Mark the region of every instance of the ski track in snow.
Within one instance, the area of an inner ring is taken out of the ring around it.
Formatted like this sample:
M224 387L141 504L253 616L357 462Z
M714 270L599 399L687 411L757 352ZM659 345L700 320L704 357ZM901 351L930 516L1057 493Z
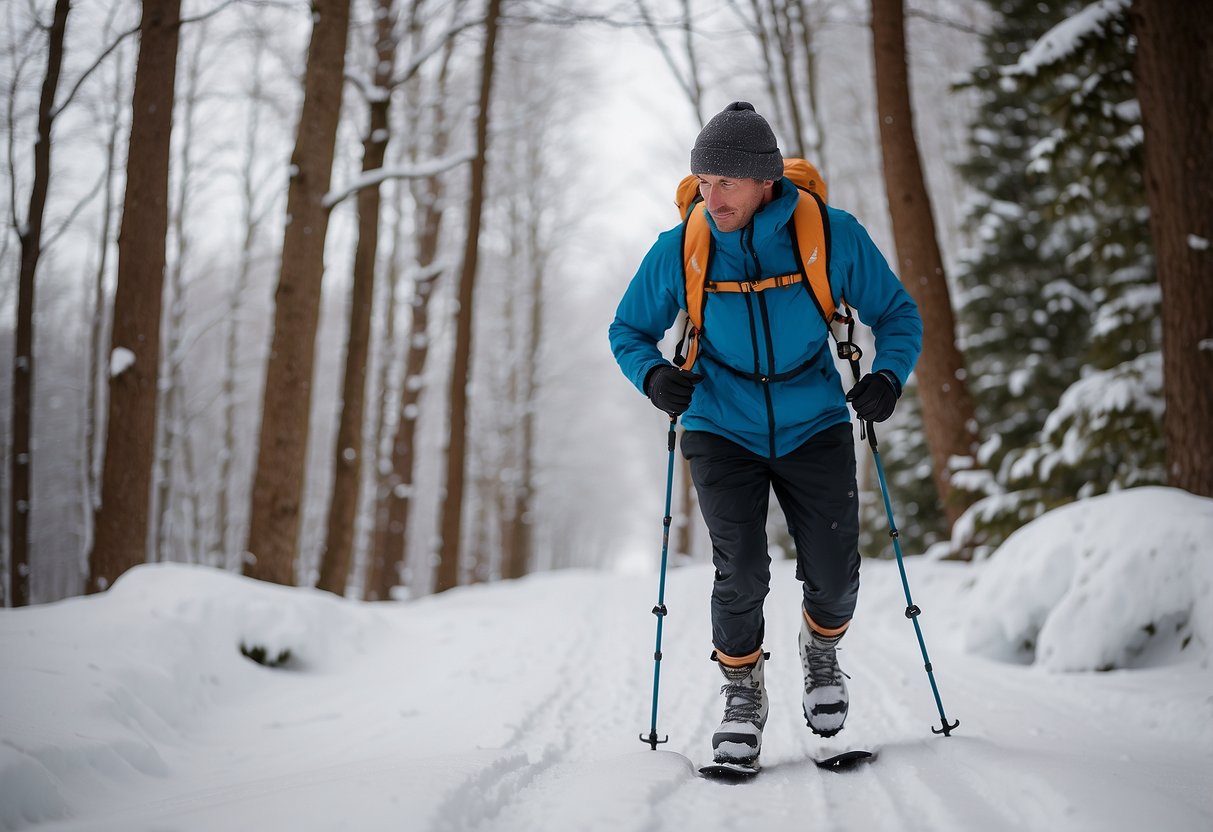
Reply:
M0 815L0 829L95 830L331 829L520 832L524 830L916 830L1209 830L1213 824L1213 673L1195 664L1104 674L1059 674L994 662L959 652L958 619L952 608L971 567L909 561L910 579L947 716L962 723L950 738L931 734L939 719L893 563L865 562L860 610L839 654L853 698L846 729L832 739L817 738L804 726L797 647L799 591L790 562L775 563L767 605L769 722L765 731L762 774L735 786L697 777L721 712L720 675L709 657L711 567L673 569L667 588L658 733L671 739L654 754L638 737L649 729L656 577L577 572L540 575L510 584L473 587L406 604L366 606L333 601L332 620L356 635L341 660L304 662L295 670L270 670L232 661L233 689L205 695L183 690L192 706L173 712L162 698L172 691L174 667L165 668L164 691L149 691L140 674L129 670L130 686L77 695L94 711L42 744L33 722L0 721L0 797L18 797L20 782L51 788L63 806L32 802L23 820ZM813 760L853 748L873 748L879 759L844 773L821 771ZM158 638L206 639L195 621L175 636L170 617ZM104 701L116 727L100 737L95 716ZM256 597L261 585L223 575L215 578ZM136 656L143 622L133 622L125 651ZM73 603L105 604L103 596Z

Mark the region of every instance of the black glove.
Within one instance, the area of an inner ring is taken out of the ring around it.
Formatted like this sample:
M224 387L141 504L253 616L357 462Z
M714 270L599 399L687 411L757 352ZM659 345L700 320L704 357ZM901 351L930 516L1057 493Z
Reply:
M702 381L704 377L700 374L681 370L671 365L665 364L654 367L649 373L644 384L645 393L656 407L672 416L678 416L689 408L695 385Z
M846 395L846 400L851 403L857 415L861 420L871 422L883 422L891 416L900 393L900 382L887 370L882 370L876 373L869 373L862 377Z

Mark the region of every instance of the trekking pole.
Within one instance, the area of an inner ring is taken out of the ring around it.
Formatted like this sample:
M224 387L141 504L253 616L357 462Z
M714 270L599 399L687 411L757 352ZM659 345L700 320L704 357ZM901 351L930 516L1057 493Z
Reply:
M928 677L941 720L941 728L931 728L933 733L948 736L959 724L958 720L949 724L933 673L933 669L918 620L921 609L913 603L903 561L903 557L899 541L899 533L896 528L886 480L881 461L873 423L866 422L869 443L873 454L881 491L889 524L889 534L892 540L907 605L905 614L913 623Z
M663 621L667 611L664 603L669 537L672 520L671 510L672 490L676 440L676 426L677 416L672 415L669 422L668 439L668 458L664 516L663 521L663 537L658 598L657 604L652 611L656 618L656 636L654 658L651 728L647 736L641 732L639 736L640 741L648 743L655 752L658 744L668 743L668 735L662 739L658 739L656 728L657 724L662 636L663 632Z

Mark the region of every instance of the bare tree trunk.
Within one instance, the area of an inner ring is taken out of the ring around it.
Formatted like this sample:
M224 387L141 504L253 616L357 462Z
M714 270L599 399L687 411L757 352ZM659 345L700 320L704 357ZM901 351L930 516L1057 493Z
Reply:
M287 585L294 584L309 427L315 344L324 267L323 261L329 214L322 201L329 187L340 111L349 17L349 0L315 0L313 29L306 69L303 104L298 129L287 201L287 216L276 302L274 335L267 367L257 462L253 485L245 574L258 579Z
M823 130L818 106L814 23L810 20L809 0L749 0L751 18L746 17L736 0L729 0L729 5L755 37L764 65L763 78L775 113L773 120L784 137L784 155L806 157L824 171L823 148ZM807 123L800 97L801 89L807 90ZM803 63L799 55L800 49L804 50ZM800 77L802 65L807 77Z
M129 568L146 561L156 418L162 302L168 217L168 176L180 17L180 0L144 3L133 100L126 189L118 245L118 276L114 302L106 448L103 466L101 504L95 515L95 533L87 591L102 591Z
M472 345L472 329L474 290L479 248L479 238L484 191L493 68L501 0L489 0L485 23L486 34L480 81L480 92L476 124L476 154L472 161L465 248L459 287L455 346L451 374L449 414L450 431L441 527L441 545L436 571L435 591L440 592L458 586L462 529L468 386Z
M693 40L693 19L690 0L682 0L682 24L684 39L684 48L688 63L688 88L691 94L691 102L697 121L700 125L704 124L702 101L703 91L700 78L699 67Z
M382 304L384 321L380 336L380 350L382 357L377 388L379 395L373 443L376 464L374 475L375 486L373 514L374 520L368 547L368 568L366 576L364 597L368 600L378 600L379 576L384 569L383 552L389 519L387 500L392 487L391 450L384 447L389 431L395 423L389 411L392 373L395 367L396 321L398 290L401 275L400 262L401 242L404 236L404 221L403 198L406 184L397 182L394 192L394 223L390 238L392 242L384 290L385 296Z
M318 588L341 595L345 592L352 555L355 521L360 495L367 366L369 348L380 218L380 196L379 185L362 188L357 197L359 224L354 266L349 330L343 384L342 405L336 444L333 484L324 551L322 556ZM392 0L378 0L376 15L376 58L373 82L376 89L385 91L392 78L396 46ZM369 126L363 145L363 172L382 169L389 137L389 115L390 95L384 95L369 102Z
M534 274L531 293L528 338L523 354L527 358L520 362L521 388L519 395L521 436L518 445L519 467L513 503L508 546L510 557L504 562L501 570L503 578L519 578L529 573L533 559L535 478L536 395L538 390L538 357L543 337L543 312L547 256L541 249L543 242L539 239L538 228L542 206L532 203L528 225L530 263ZM538 160L532 155L532 175L537 174ZM536 144L533 152L539 151Z
M236 407L237 369L240 354L239 343L241 309L250 279L254 249L262 218L257 206L255 175L255 162L258 152L263 89L264 33L258 29L252 56L249 121L244 138L243 157L240 175L243 236L235 280L227 295L225 326L224 368L221 393L222 411L222 433L216 494L215 531L209 546L211 565L227 567L230 552L233 521L231 513L231 494L235 486L232 473L237 446Z
M754 25L753 32L758 40L764 63L765 70L762 74L766 81L768 96L776 110L775 119L777 123L786 123L782 109L783 102L776 86L776 80L778 72L773 60L773 50L767 24L767 13L761 0L750 0L750 4L754 17Z
M686 78L676 61L655 22L645 0L635 0L646 30L650 35L674 77L682 89L695 114L696 121L701 127L704 123L702 111L702 88L699 76L698 63L694 49L692 16L689 0L681 0L683 14L682 27L687 64Z
M673 519L675 527L675 534L673 550L675 554L689 557L692 553L693 544L692 537L692 519L695 509L695 494L688 461L680 455L677 461L677 478L678 482L676 515Z
M887 194L902 281L917 302L924 324L923 351L916 369L927 441L931 451L934 481L951 526L966 507L952 495L949 466L953 457L972 458L977 446L975 409L964 379L964 362L955 342L955 323L913 126L904 37L904 12L902 0L872 0L872 26L878 113Z
M805 85L807 94L809 135L804 151L826 178L829 175L825 150L825 128L819 100L819 79L817 68L816 22L811 17L812 3L807 0L796 0L802 43L804 49L806 74Z
M534 504L537 489L535 456L538 410L536 401L539 388L539 358L544 336L544 302L549 274L550 242L541 237L542 221L547 205L547 190L535 186L544 181L543 146L533 142L528 144L526 151L527 168L526 181L534 184L528 190L528 263L533 274L528 331L529 341L525 344L520 401L521 407L520 470L518 479L511 547L513 557L508 573L503 569L503 577L511 578L522 577L531 571L534 559L536 513ZM694 62L690 43L688 22L688 61ZM698 89L697 77L693 70L694 88ZM683 8L689 22L689 7Z
M70 5L69 0L57 0L48 45L47 70L42 88L38 113L38 138L34 147L34 175L25 227L17 229L21 247L13 379L11 479L10 490L10 573L12 606L24 606L30 603L29 533L32 405L33 401L35 277L42 246L42 229L50 178L50 157L54 102L63 58L66 23Z
M1134 0L1130 15L1137 42L1136 84L1143 119L1145 175L1159 283L1162 291L1162 337L1168 484L1204 496L1213 496L1213 250L1213 194L1207 173L1213 168L1213 30L1207 5L1156 0Z
M412 303L412 319L402 378L397 426L392 445L390 466L392 471L385 489L387 521L375 545L368 587L368 600L388 600L406 555L409 519L415 479L416 453L416 431L420 397L429 347L427 332L429 320L428 309L435 281L441 272L432 268L439 239L442 211L436 204L436 196L435 203L426 209L418 254L418 266L425 270L415 279ZM441 193L441 187L436 178L429 185L431 195Z
M162 371L168 380L158 395L158 427L156 493L152 560L170 559L170 521L174 492L173 461L187 434L184 400L185 380L183 374L182 333L186 308L184 270L189 253L189 241L186 229L186 216L189 205L189 191L192 186L194 123L205 42L205 23L203 23L199 42L187 61L181 123L182 134L177 193L171 219L172 235L176 249L167 270L167 294L169 307L163 341Z
M481 474L475 478L475 487L470 491L470 501L474 515L481 521L472 525L471 562L466 581L468 585L487 582L493 579L492 534L494 524L501 522L507 491L500 482L495 482L485 473L485 466L481 465Z
M806 153L806 145L797 92L799 86L795 74L795 51L793 25L788 5L796 0L776 0L772 5L772 18L774 22L777 36L776 41L779 49L784 80L784 88L794 144L789 155L803 157Z
M388 600L406 559L409 525L416 466L416 428L429 348L429 305L435 284L442 272L436 263L442 228L445 192L441 175L410 182L414 200L420 212L416 257L417 272L413 281L410 331L402 370L397 424L390 455L389 472L382 487L383 502L377 511L387 517L374 544L367 596L371 600ZM445 154L449 140L446 108L447 76L454 45L454 38L447 40L433 98L434 124L430 151L436 159ZM410 27L416 39L420 36L419 3L412 10Z
M84 431L85 465L85 552L91 551L93 530L92 523L94 513L100 504L100 490L97 447L98 397L101 375L101 365L107 313L105 286L113 212L113 184L117 167L116 157L120 130L124 71L123 51L119 51L115 59L113 98L113 118L107 134L105 196L103 201L98 263L93 282L93 312L90 330L86 409Z
M182 457L182 478L185 485L184 501L189 508L190 519L189 532L185 549L185 563L201 563L204 549L202 534L203 515L201 493L195 460L195 441L193 433L187 430L181 438L180 446Z
M500 547L499 556L499 574L504 579L513 578L520 558L515 546L520 515L521 420L529 404L523 397L523 376L532 362L523 351L523 341L529 341L520 330L521 307L528 298L523 281L531 271L531 241L534 237L523 202L535 185L528 175L526 153L512 134L507 136L508 146L500 151L506 182L502 224L514 231L508 236L508 249L501 261L504 281L518 290L507 289L501 305L500 337L497 348L493 350L493 373L504 375L502 391L490 393L496 404L487 410L484 430L499 450L495 463L499 474L496 483L488 472L481 478L493 486ZM513 66L502 72L508 78Z

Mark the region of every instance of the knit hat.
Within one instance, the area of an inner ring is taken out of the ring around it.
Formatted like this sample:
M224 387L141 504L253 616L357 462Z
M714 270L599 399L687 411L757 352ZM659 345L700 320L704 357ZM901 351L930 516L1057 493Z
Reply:
M698 135L690 156L691 173L762 180L779 180L783 175L783 161L774 133L766 120L755 112L753 105L748 102L739 101L732 103L711 119Z

